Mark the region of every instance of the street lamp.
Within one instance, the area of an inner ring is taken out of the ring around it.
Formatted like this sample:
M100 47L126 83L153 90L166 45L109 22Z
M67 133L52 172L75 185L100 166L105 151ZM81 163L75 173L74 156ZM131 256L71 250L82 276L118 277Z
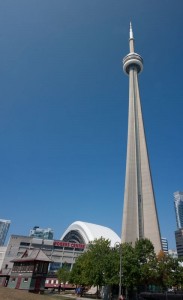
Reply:
M121 245L122 247L121 243L117 242L116 241L115 246L119 246L119 253L120 259L119 264L120 262L119 278L119 298L121 295L122 281L122 249Z

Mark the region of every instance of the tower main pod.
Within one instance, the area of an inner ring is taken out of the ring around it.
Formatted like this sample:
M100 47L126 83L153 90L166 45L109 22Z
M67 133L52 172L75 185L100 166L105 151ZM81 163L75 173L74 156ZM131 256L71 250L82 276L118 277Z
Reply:
M125 191L124 200L122 230L122 243L126 242L134 244L138 239L147 238L153 243L156 254L162 249L159 225L152 182L145 135L143 121L138 82L138 75L143 69L143 60L141 56L134 52L134 40L131 23L130 25L130 36L129 40L130 52L123 60L123 69L126 74L129 75L129 104L128 127L127 157L126 166Z

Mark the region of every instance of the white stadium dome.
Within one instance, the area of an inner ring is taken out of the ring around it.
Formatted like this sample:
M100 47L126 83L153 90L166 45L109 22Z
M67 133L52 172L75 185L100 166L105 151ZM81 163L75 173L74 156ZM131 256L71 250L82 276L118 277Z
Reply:
M60 240L68 241L69 242L74 237L69 233L75 233L79 235L83 242L83 243L88 244L88 243L100 238L108 239L111 243L111 247L115 247L115 243L121 243L121 240L119 236L111 229L107 227L95 224L79 221L75 221L77 222L72 223L66 230L61 237Z

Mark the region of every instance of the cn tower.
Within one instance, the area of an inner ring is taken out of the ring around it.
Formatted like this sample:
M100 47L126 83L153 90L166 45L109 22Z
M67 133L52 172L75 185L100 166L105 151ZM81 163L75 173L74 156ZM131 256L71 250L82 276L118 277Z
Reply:
M147 238L153 243L156 254L162 249L159 224L154 194L149 161L145 135L139 90L138 75L143 69L143 59L139 54L135 53L133 32L131 22L130 25L130 30L129 43L130 53L123 58L123 70L129 77L129 104L128 127L127 154L126 167L125 189L124 196L123 218L122 225L122 243L126 242L134 245L137 240Z

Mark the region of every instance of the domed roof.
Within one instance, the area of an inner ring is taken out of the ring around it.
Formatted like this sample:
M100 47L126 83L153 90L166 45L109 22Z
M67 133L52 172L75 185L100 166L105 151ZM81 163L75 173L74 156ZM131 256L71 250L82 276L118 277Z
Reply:
M82 237L82 239L84 242L86 244L102 237L102 238L107 239L111 241L111 247L115 247L114 246L116 242L121 243L121 240L119 236L111 229L107 227L95 224L80 221L76 221L69 226L63 234L61 238L61 240L69 241L69 233L72 232L78 233L78 235Z

